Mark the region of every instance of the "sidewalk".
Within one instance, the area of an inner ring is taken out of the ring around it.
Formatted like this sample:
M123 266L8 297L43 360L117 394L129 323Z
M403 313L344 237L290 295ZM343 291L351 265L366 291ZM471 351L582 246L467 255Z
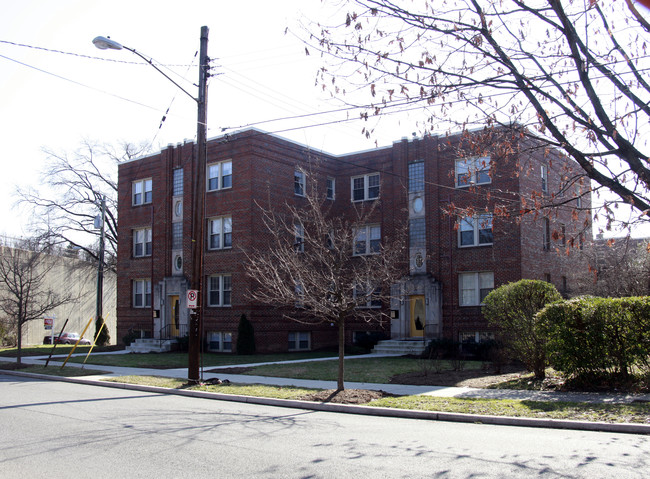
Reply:
M345 386L349 389L361 389L378 390L397 395L420 395L455 398L474 398L549 401L558 402L562 401L575 402L614 403L650 402L650 394L605 394L601 393L510 390L438 386L422 386L391 384L363 383L346 381ZM261 384L277 386L291 386L320 389L336 389L336 381L311 380L235 374L208 372L235 367L252 367L264 364L285 364L316 361L335 360L339 358L319 358L313 359L219 366L206 367L201 377L205 380L217 378L235 383L248 384ZM99 376L86 376L87 379L100 380L104 377L113 377L131 375L144 375L179 378L187 378L187 368L169 369L133 368L93 365L87 364L85 368L107 372ZM45 356L22 358L25 364L44 365ZM359 355L346 358L346 360L381 356L379 355ZM84 367L83 365L69 362L65 367ZM60 366L62 361L51 360L49 365ZM126 354L121 351L110 354Z

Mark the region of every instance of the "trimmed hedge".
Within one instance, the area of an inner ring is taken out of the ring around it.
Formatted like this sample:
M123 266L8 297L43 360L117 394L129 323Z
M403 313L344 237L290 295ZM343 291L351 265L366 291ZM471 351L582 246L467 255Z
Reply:
M555 369L572 375L589 376L605 372L609 374L629 375L635 366L650 366L650 297L614 298L601 298L585 296L547 306L536 315L546 338L549 362Z
M529 371L533 372L536 378L544 378L547 364L546 353L546 336L540 329L537 314L545 305L562 299L561 295L551 283L538 280L522 280L506 284L495 289L488 294L484 301L484 314L489 324L497 329L504 346L509 350L513 358L523 362Z

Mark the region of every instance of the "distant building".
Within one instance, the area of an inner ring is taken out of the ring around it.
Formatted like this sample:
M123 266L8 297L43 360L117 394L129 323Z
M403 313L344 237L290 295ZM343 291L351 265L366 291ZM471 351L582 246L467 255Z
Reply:
M69 295L72 299L69 303L59 306L45 316L54 319L54 326L55 334L59 333L68 319L65 332L75 332L81 334L89 321L96 317L97 265L73 256L70 250L53 248L47 253L48 261L55 263L46 278L46 287L63 296ZM104 271L103 303L103 314L109 331L111 345L121 342L116 337L117 333L116 322L116 276L114 272ZM44 328L44 318L30 321L23 326L22 346L42 344L46 335L50 337L51 331ZM3 237L0 241L0 256L15 248L19 248L21 244L20 240L14 240ZM95 331L94 320L83 337L93 340ZM0 282L0 295L6 294L4 287ZM10 329L9 333L15 336L15 331ZM6 318L0 317L0 323Z
M258 351L316 350L336 344L336 330L329 325L307 326L283 319L280 311L250 301L245 294L253 284L244 272L244 251L269 245L258 205L301 204L307 183L299 167L316 176L337 214L348 215L354 205L380 200L372 220L361 235L366 245L363 251L351 248L351 254L370 254L374 243L397 234L408 234L408 256L404 258L404 274L393 283L391 304L368 306L390 308L394 319L382 330L393 339L430 338L451 338L462 341L479 341L492 335L481 312L481 301L496 286L527 277L551 282L568 295L577 275L589 275L581 254L582 245L591 240L589 221L590 193L566 181L569 175L556 153L512 134L509 147L486 144L475 154L459 154L459 146L470 144L479 132L396 141L392 146L344 155L330 155L255 129L208 140L205 207L203 336L209 351L234 351L238 321L243 312L254 325ZM190 182L196 166L194 143L166 147L160 153L119 165L118 338L133 330L159 339L186 335L189 316L186 299L192 269L191 248L192 201L197 187ZM526 215L521 221L504 213L506 204L518 215L521 209L557 198L567 204L547 216ZM352 343L356 334L381 329L378 325L351 323L346 341ZM448 214L462 208L465 214Z

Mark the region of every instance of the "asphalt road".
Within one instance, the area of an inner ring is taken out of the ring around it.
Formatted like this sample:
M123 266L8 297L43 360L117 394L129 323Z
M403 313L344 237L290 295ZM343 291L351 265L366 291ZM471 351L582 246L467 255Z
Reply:
M121 477L164 478L168 477L215 478L415 478L424 477L447 478L529 477L544 478L646 478L650 469L650 437L638 435L539 429L362 416L299 410L132 391L0 375L0 476L4 478L112 478Z

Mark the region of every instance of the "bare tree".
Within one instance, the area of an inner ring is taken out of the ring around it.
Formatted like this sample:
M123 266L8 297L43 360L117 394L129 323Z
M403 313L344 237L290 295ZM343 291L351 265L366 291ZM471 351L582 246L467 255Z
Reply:
M18 190L19 203L31 206L38 221L34 224L37 235L48 238L50 242L83 251L87 259L99 260L98 246L100 231L94 227L95 219L99 214L102 197L106 197L105 246L106 244L105 267L114 270L117 247L117 165L121 162L140 156L146 151L146 147L125 143L114 146L105 144L99 145L85 140L80 148L71 154L44 149L47 160L42 176L42 187L37 190Z
M537 208L558 206L589 192L591 187L599 194L607 230L622 218L622 227L650 222L650 166L646 140L650 118L650 84L645 73L650 64L647 52L650 26L630 2L530 0L460 0L438 1L345 0L340 11L344 15L338 25L308 25L309 43L328 58L319 74L323 89L331 89L332 95L345 100L347 92L367 91L371 103L361 117L369 119L398 111L417 115L420 132L463 130L480 126L489 134L494 127L516 125L521 135L543 140L542 150L559 149L564 156L565 181L561 189L550 195L551 201L529 202ZM626 205L630 216L614 214L618 205Z
M405 263L404 248L400 240L371 239L367 230L376 206L356 210L352 217L346 218L332 214L329 202L319 195L315 181L309 181L304 204L262 208L265 229L270 238L270 243L262 249L248 254L247 272L257 285L249 294L253 300L281 308L285 318L306 324L333 323L338 327L338 342L339 356L337 390L344 391L344 355L346 322L350 320L371 322L386 319L385 310L380 307L390 299L390 285Z
M25 240L21 246L12 248L4 246L0 247L0 308L9 326L17 333L17 363L21 364L22 337L23 327L30 321L41 319L48 313L62 305L72 301L71 295L63 290L62 281L54 281L49 275L60 259L59 257L50 255L43 251L43 247L36 240Z

